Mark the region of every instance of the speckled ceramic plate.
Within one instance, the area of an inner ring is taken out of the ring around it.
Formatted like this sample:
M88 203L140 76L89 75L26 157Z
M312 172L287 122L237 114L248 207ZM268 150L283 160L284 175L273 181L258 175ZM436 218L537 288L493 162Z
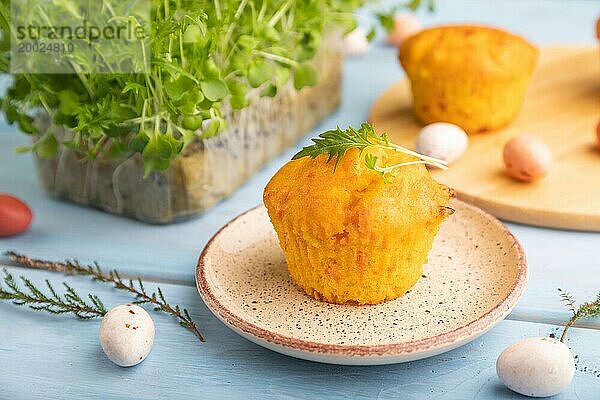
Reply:
M501 222L479 209L459 201L454 201L455 214L443 224L435 241L422 277L408 293L396 300L370 306L334 305L312 299L296 288L288 274L284 258L265 208L261 206L244 213L223 227L209 242L200 256L196 275L197 287L205 303L216 316L237 333L266 348L295 357L327 363L361 365L396 363L428 357L456 348L480 336L508 315L523 293L527 279L526 259L520 244Z

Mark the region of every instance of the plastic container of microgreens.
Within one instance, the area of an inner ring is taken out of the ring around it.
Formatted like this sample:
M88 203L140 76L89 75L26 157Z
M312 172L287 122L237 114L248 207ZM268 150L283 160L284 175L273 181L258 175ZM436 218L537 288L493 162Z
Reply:
M234 111L225 104L221 110L228 127L217 136L192 143L179 155L166 172L154 172L145 178L142 159L139 154L119 160L98 159L83 161L79 155L64 146L52 161L36 157L38 175L45 190L52 196L151 223L164 224L186 219L201 213L232 193L266 163L308 133L320 121L338 107L340 99L343 56L338 35L329 35L323 42L313 61L320 75L319 83L312 87L306 87L298 91L289 82L274 98L260 97L258 92L251 95L250 105L242 110ZM63 129L57 129L58 140L68 140L73 134Z

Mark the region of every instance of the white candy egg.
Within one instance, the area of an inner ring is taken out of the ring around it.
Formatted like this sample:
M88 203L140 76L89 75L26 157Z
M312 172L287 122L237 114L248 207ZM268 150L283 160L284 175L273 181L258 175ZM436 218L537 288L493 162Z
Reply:
M120 305L110 310L103 318L100 326L99 337L101 345L105 353L111 361L120 366L126 367L135 365L143 361L150 352L153 345L155 330L153 321L147 312L142 308L136 305L126 304L128 305Z
M458 126L450 123L440 122L436 122L423 127L419 133L416 144L416 151L425 155L443 160L451 163L463 155L467 148L468 144L468 137L464 130Z
M545 397L557 394L566 388L572 381L575 369L574 360L572 354L566 345L559 341L548 337L524 339L512 345L503 351L499 357L496 364L498 377L509 389L521 394L532 397Z
M365 30L359 27L355 29L344 37L344 46L345 54L353 56L356 56L364 54L368 51L369 44Z

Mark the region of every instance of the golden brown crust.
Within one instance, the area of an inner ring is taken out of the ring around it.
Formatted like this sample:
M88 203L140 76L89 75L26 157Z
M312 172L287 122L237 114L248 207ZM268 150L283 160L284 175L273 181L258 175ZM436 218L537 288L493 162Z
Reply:
M414 165L398 168L392 172L387 183L376 173L365 166L364 155L353 149L343 156L334 174L333 162L326 164L327 156L320 156L315 159L305 158L289 162L270 181L264 191L264 201L286 257L290 274L297 285L313 297L335 303L374 304L403 295L418 279L440 224L449 214L447 207L452 191L434 181L424 165ZM374 153L385 166L415 159L394 151L374 150Z
M410 80L413 97L413 109L416 116L420 121L426 124L440 121L453 123L464 129L468 134L483 133L496 130L509 124L517 115L527 86L536 64L538 53L537 49L523 38L496 28L471 25L458 25L437 27L425 30L408 39L400 48L399 58Z
M449 25L436 27L424 30L405 41L399 51L399 58L402 65L409 75L416 73L430 73L440 76L448 76L469 74L485 78L490 76L510 78L515 75L531 73L535 65L538 55L538 49L525 39L519 36L500 29L485 26L471 25Z

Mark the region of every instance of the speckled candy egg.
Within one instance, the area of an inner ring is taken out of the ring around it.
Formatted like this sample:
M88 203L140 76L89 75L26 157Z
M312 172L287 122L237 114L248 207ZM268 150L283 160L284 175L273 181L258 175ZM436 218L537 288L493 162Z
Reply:
M551 167L553 158L550 150L543 140L537 137L529 135L522 135L514 138L507 143L504 148L503 157L506 169L509 175L526 182L532 182L546 175Z
M364 54L368 51L369 44L365 30L359 27L355 29L344 37L344 48L345 54L352 56L356 56Z
M524 339L512 345L503 351L499 357L496 364L498 376L502 383L515 392L532 397L545 397L557 394L566 388L572 381L575 369L573 356L567 346L558 340L546 337Z
M439 122L430 124L422 128L417 138L416 147L416 151L425 155L446 161L451 163L463 155L467 148L468 144L468 137L464 130L458 126L450 123Z
M142 308L136 305L127 304L115 307L106 314L101 322L99 336L101 345L105 353L111 361L120 366L126 367L135 365L143 361L150 352L153 344L155 331L153 321L146 311Z
M394 20L394 26L393 30L389 34L387 38L387 42L391 45L398 46L403 42L409 37L413 35L422 30L422 26L420 21L412 14L399 14Z

